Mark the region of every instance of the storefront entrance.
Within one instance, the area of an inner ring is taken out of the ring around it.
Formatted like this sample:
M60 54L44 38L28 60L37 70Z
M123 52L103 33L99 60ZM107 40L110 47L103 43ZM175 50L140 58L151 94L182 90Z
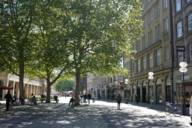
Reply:
M139 102L140 102L140 87L137 87L137 94L136 101Z
M142 87L142 100L145 104L146 100L146 87Z

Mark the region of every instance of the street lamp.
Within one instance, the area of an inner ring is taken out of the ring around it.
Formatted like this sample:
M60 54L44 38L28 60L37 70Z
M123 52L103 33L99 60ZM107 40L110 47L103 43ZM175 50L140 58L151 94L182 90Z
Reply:
M148 72L148 76L149 82L150 84L150 80L153 80L154 78L154 72ZM149 83L148 85L148 94L149 102L152 103L154 101L150 99L150 97L149 90L150 92L149 87Z
M153 80L154 78L153 74L154 76L154 73L153 72L149 72L148 74L148 78L149 80Z
M180 66L179 71L180 72L182 73L182 95L183 93L182 97L183 95L182 100L182 112L184 115L185 101L185 97L184 99L185 94L184 85L184 77L186 76L184 76L187 71L188 71L187 66L188 66L187 62L180 62L179 65Z

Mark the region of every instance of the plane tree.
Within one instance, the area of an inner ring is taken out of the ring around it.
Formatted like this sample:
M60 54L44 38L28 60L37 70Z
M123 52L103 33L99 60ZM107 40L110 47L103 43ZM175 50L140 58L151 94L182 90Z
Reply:
M31 58L31 49L33 48L33 44L31 43L30 32L35 10L37 3L35 0L26 1L22 0L2 0L0 3L0 35L0 56L1 70L10 72L15 74L19 76L19 89L20 93L19 99L24 99L25 98L24 79L25 74L25 70ZM21 103L24 104L24 102Z
M64 22L64 26L70 31L68 38L70 40L69 49L70 49L73 63L72 65L76 79L76 85L75 92L76 104L79 104L80 82L81 76L87 73L91 72L110 73L122 71L122 67L119 63L122 57L129 53L130 50L134 41L138 39L142 28L142 23L140 19L140 2L136 0L75 0L66 0L63 8L65 13L66 18Z
M67 72L70 70L70 51L68 50L68 46L69 42L67 38L67 36L68 30L63 26L64 14L62 11L61 6L63 2L60 0L51 0L49 1L41 1L38 7L35 18L35 22L33 24L33 31L32 29L33 36L33 40L36 44L33 53L34 61L31 62L31 67L29 71L33 76L37 76L41 78L46 80L46 84L47 90L46 88L47 95L46 102L50 104L51 87L57 80Z

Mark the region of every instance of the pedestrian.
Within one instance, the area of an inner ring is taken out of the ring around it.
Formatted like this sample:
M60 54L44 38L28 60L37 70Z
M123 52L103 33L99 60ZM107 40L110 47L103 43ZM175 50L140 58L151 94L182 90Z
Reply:
M54 95L54 99L57 104L58 102L58 96L56 95Z
M87 96L88 101L88 105L89 103L90 105L91 95L89 92Z
M83 98L84 100L82 93L80 96L80 103L83 103Z
M85 93L83 96L84 101L83 99L83 103L86 103L87 95Z
M32 104L37 105L37 103L35 95L34 96L32 92L32 94L31 97L32 95L31 100Z
M116 99L117 101L117 109L120 110L120 105L122 98L120 94L118 94Z
M69 102L69 105L72 109L74 107L75 103L75 98L72 96Z
M191 119L190 125L192 125L192 94L190 98L190 103L189 112Z
M6 99L6 111L9 111L10 103L12 101L12 97L9 90L8 91L4 98Z
M95 101L95 96L93 94L92 99L93 104Z
M42 93L40 99L41 103L43 103L45 97Z

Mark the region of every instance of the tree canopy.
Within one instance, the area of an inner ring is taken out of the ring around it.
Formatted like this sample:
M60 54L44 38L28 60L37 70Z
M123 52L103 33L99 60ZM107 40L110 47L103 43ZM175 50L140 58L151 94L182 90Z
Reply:
M0 25L0 59L1 69L6 69L20 76L20 89L22 97L24 97L24 87L23 80L25 71L29 74L33 74L47 80L47 101L50 101L50 86L54 84L59 78L67 72L75 74L76 78L76 87L75 92L76 98L78 98L81 75L85 75L87 73L120 73L125 72L120 63L120 60L124 57L130 54L133 44L140 36L142 30L141 11L140 0L46 0L32 0L28 1L18 0L8 0L10 1L3 0L0 13Z
M66 15L64 25L69 29L70 33L68 37L71 42L69 48L71 52L73 64L72 65L74 69L76 77L76 98L78 98L79 92L79 86L81 74L85 74L89 72L99 72L108 73L122 71L116 69L121 69L120 61L122 57L128 54L131 47L134 42L138 38L142 28L141 25L142 23L140 19L140 5L139 1L131 0L77 0L73 1L69 0L65 1L64 8Z
M0 19L1 17L0 24L0 34L1 32L0 41L0 60L2 64L0 69L6 70L15 74L19 76L20 99L24 99L25 98L24 94L24 76L26 67L31 58L31 49L33 48L33 44L30 37L30 32L33 20L34 14L36 8L36 4L35 0L26 1L20 0L2 0L0 3L1 4L0 9Z

